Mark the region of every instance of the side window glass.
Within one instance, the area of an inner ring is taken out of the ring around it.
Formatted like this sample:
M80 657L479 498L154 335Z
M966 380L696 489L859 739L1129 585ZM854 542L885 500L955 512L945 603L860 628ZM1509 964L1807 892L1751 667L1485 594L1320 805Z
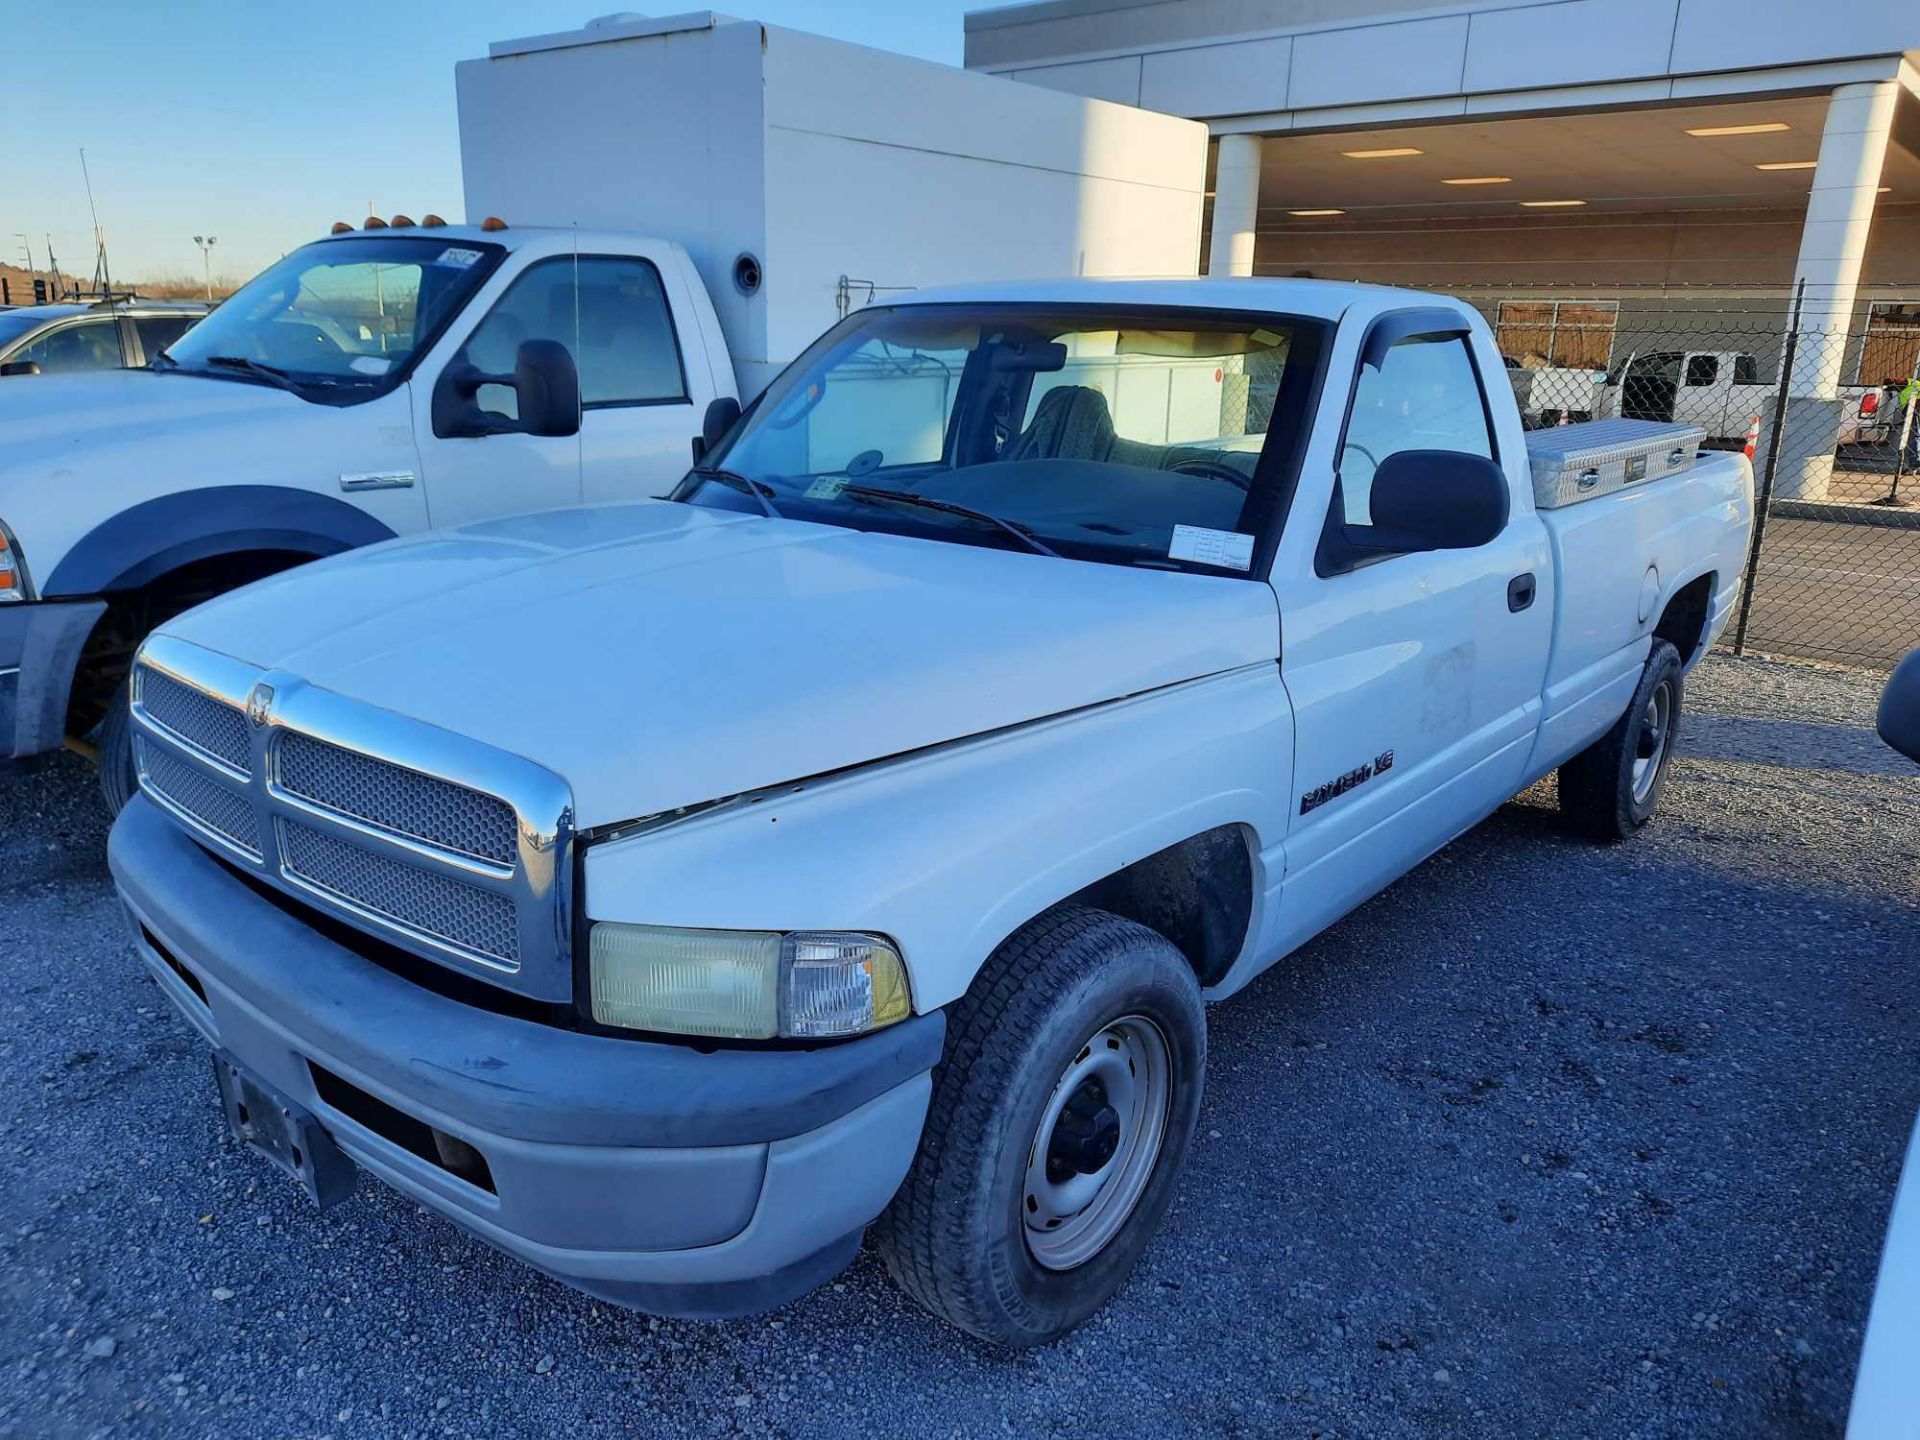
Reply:
M1443 450L1493 458L1493 445L1480 385L1465 339L1457 336L1444 338L1415 337L1393 345L1380 369L1364 368L1358 380L1345 443L1338 465L1347 525L1371 525L1371 479L1382 460L1406 450Z
M531 339L554 339L568 347L578 370L584 408L685 401L687 396L679 349L666 296L657 270L643 259L612 257L564 257L538 262L516 279L473 333L463 350L464 359L491 373L511 373L520 344ZM486 386L478 394L480 408L513 418L517 415L516 398L508 386Z
M1760 383L1757 365L1754 355L1742 353L1734 356L1734 370L1733 383L1743 385Z
M1718 377L1720 364L1718 356L1709 354L1695 354L1688 358L1686 366L1685 384L1689 387L1701 387L1713 385Z
M69 325L47 335L15 356L15 360L37 362L46 374L97 370L122 367L123 361L117 322L109 317Z
M194 317L187 315L137 316L134 321L146 359L150 362L192 325Z

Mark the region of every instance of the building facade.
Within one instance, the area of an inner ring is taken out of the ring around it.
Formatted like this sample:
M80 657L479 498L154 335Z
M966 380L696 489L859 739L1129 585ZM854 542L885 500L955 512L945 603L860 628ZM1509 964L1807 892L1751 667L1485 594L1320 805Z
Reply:
M1920 5L1826 6L1807 0L1468 0L1443 6L1402 0L1040 0L967 16L968 67L1206 121L1214 137L1205 267L1211 274L1308 274L1446 289L1482 297L1512 360L1584 366L1619 358L1619 333L1642 317L1686 310L1777 337L1745 349L1781 351L1788 314L1797 312L1793 434L1816 434L1807 417L1838 411L1843 387L1911 373L1920 360ZM1783 494L1824 497L1831 464L1817 445L1782 469Z

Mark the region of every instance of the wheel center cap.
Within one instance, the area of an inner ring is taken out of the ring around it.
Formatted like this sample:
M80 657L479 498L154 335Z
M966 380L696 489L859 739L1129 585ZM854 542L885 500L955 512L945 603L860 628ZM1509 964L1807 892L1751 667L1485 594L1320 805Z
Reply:
M1049 1179L1059 1184L1077 1174L1093 1174L1108 1165L1120 1144L1120 1119L1098 1080L1088 1080L1075 1091L1057 1120L1048 1146L1047 1165Z

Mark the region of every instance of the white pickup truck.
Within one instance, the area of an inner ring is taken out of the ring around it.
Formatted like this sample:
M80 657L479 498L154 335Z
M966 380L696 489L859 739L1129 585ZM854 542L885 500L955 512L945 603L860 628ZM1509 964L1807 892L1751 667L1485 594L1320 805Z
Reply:
M203 599L302 562L396 535L522 511L662 494L679 479L709 403L735 394L735 377L705 286L679 245L622 235L498 227L384 227L341 232L296 250L261 274L143 369L54 377L0 391L0 758L37 755L121 712L128 657L154 623ZM101 730L103 787L116 807L133 786L123 727ZM509 384L478 385L480 375L511 376L520 363L522 394L538 392L537 409L521 405Z
M1750 352L1638 351L1609 370L1598 390L1595 415L1696 425L1704 429L1710 442L1719 446L1738 446L1747 439L1756 423L1764 429L1772 423L1781 388L1777 376L1763 377L1756 357ZM1838 386L1837 444L1882 443L1889 437L1890 396L1881 385Z
M142 790L113 828L109 858L146 969L212 1047L232 1130L329 1202L363 1169L530 1264L601 1297L674 1314L729 1314L780 1304L840 1270L870 1224L891 1272L921 1304L979 1336L1017 1347L1061 1335L1117 1291L1165 1213L1193 1139L1206 1063L1205 999L1225 998L1528 785L1558 769L1560 806L1582 831L1619 839L1647 821L1660 796L1689 668L1716 639L1737 591L1751 519L1751 468L1741 455L1641 454L1539 507L1527 444L1489 329L1469 306L1403 291L1299 280L1057 282L924 293L853 313L784 372L663 502L565 510L395 541L284 574L166 622L139 652L132 699Z

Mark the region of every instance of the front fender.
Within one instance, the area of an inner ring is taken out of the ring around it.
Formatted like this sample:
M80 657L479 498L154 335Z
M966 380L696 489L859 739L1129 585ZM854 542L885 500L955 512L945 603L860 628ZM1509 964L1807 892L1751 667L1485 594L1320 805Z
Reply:
M239 485L176 492L156 497L116 513L90 531L68 550L40 588L43 597L96 595L137 588L180 566L226 554L266 550L288 552L319 558L395 536L387 525L345 501L310 491L281 486Z
M632 837L587 846L583 905L590 918L699 928L868 930L892 937L908 963L917 1010L923 1013L959 998L998 943L1035 914L1134 861L1217 826L1244 825L1254 832L1254 934L1270 883L1260 870L1260 851L1278 851L1291 785L1292 715L1276 666L1264 663L816 781L780 788Z

